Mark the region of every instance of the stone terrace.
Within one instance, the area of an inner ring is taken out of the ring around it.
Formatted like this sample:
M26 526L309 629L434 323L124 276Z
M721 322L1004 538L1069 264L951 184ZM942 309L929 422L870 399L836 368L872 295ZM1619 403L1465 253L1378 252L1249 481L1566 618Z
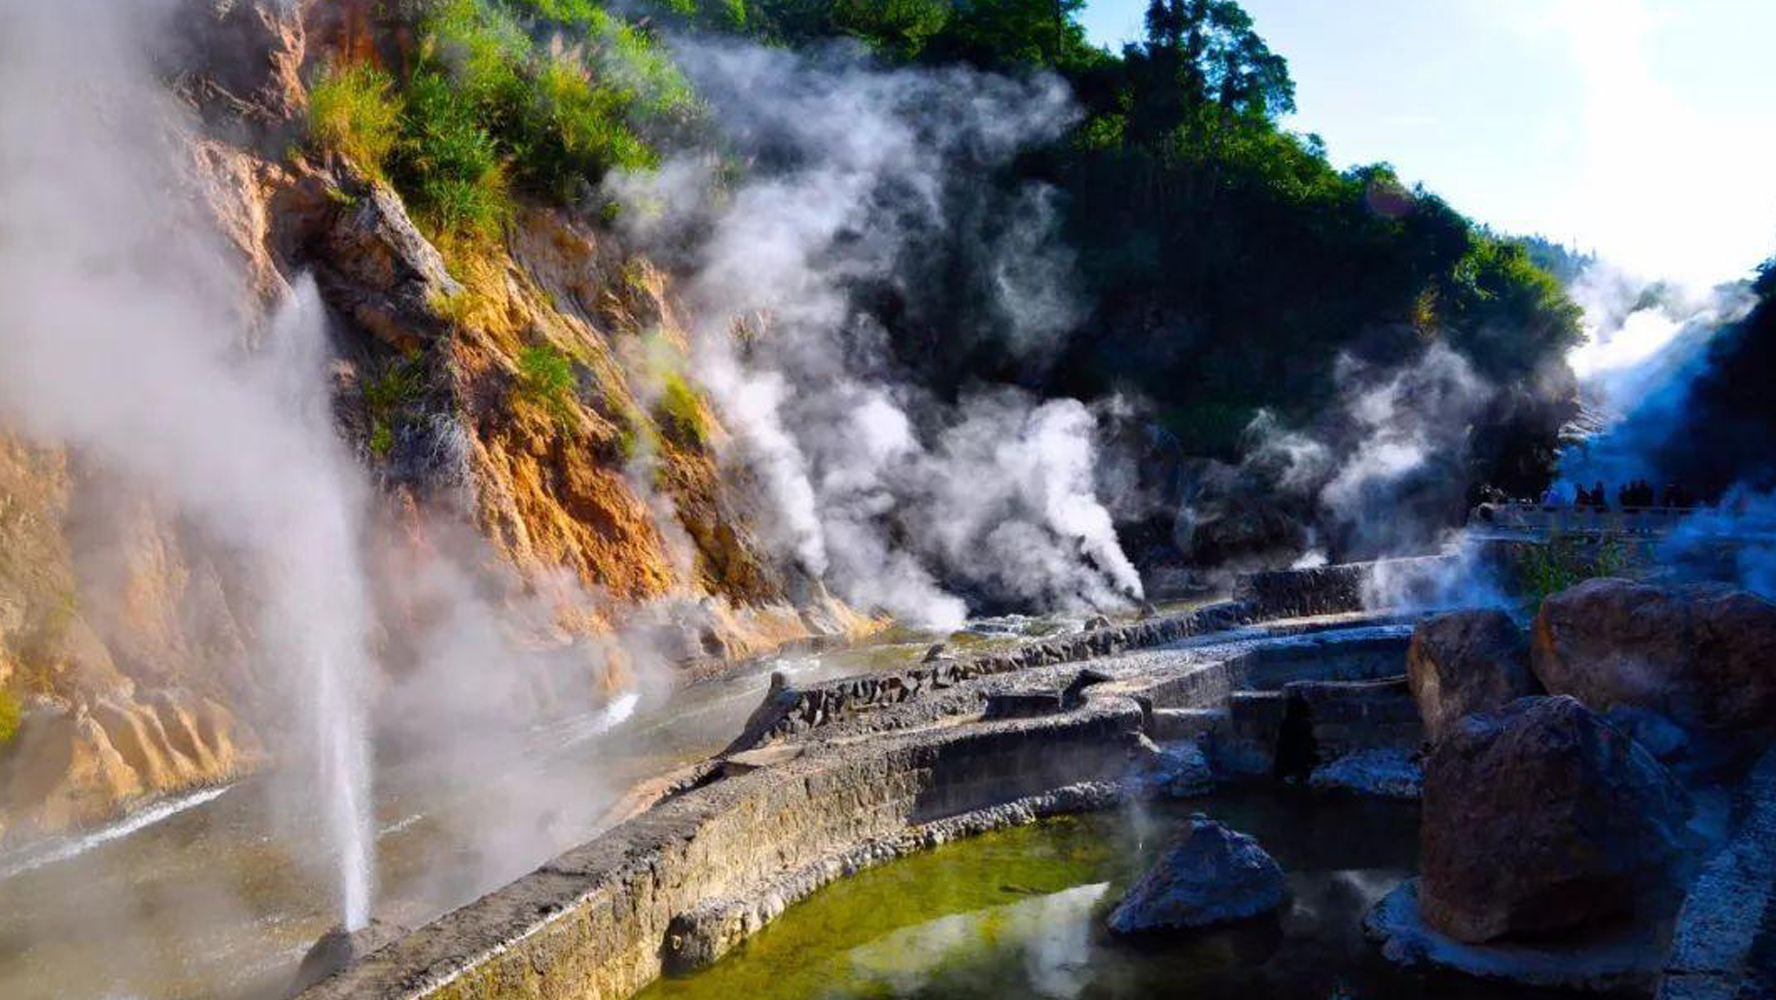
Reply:
M1151 756L1148 734L1202 733L1262 767L1268 764L1265 723L1244 731L1228 706L1237 692L1263 697L1297 680L1368 681L1401 674L1409 625L1386 623L1330 630L1315 622L1236 628L1218 636L1202 634L1265 616L1263 597L1032 644L1010 653L820 687L821 695L776 690L771 700L803 706L801 725L762 728L696 782L679 788L653 807L500 890L435 921L300 994L303 1000L627 997L664 971L710 963L806 894L859 868L959 835L1062 811L1101 808L1118 800L1131 765ZM989 710L996 699L1023 697L1026 708L1010 716ZM1321 605L1348 612L1353 590Z

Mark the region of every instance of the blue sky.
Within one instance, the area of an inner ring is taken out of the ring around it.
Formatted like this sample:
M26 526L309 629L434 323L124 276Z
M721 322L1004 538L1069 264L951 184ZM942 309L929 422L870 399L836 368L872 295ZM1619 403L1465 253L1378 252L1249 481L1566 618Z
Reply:
M1390 161L1408 181L1421 181L1472 217L1510 232L1537 232L1593 250L1637 273L1704 283L1738 276L1776 251L1776 57L1776 0L1243 0L1259 31L1291 63L1300 108L1287 127L1322 135L1336 164ZM1138 35L1147 0L1089 0L1085 21L1095 40L1111 46Z

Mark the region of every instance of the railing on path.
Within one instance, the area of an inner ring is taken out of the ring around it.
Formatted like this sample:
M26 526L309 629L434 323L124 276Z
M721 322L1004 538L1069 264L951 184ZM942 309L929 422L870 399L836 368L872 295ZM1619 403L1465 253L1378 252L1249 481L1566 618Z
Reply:
M1600 508L1590 505L1519 503L1484 503L1475 508L1469 519L1470 527L1482 531L1514 536L1528 535L1543 538L1564 535L1603 537L1621 536L1654 538L1667 536L1690 519L1705 516L1710 525L1717 521L1738 526L1740 521L1719 518L1716 509L1700 507L1620 507ZM1724 533L1737 535L1737 530Z

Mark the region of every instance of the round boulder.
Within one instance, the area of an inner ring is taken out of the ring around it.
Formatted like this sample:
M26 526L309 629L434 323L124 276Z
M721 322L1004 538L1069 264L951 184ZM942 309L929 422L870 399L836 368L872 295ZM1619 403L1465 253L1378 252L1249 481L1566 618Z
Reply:
M1434 744L1464 715L1495 710L1521 697L1542 693L1542 688L1530 670L1529 647L1521 631L1504 612L1495 610L1468 610L1446 614L1426 621L1415 627L1407 653L1407 674L1410 690L1418 706L1428 739Z
M1776 729L1776 605L1748 592L1719 585L1660 587L1619 579L1592 579L1546 599L1536 619L1532 647L1532 671L1550 693L1572 695L1599 712L1623 706L1659 712L1686 729L1738 732Z
M1459 941L1483 942L1506 936L1543 936L1666 907L1690 841L1685 826L1693 808L1686 792L1650 754L1571 697L1533 697L1519 700L1494 713L1468 716L1454 725L1432 752L1426 765L1421 826L1421 906L1426 921Z
M1109 928L1117 934L1130 935L1189 930L1251 918L1278 910L1288 897L1284 872L1252 837L1236 832L1199 814L1193 818L1177 843L1133 886L1109 916Z

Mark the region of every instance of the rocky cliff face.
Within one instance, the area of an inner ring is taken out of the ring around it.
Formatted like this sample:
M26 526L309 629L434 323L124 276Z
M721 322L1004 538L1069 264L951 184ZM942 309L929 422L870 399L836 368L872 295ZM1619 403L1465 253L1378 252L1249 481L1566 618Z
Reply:
M508 609L518 644L567 652L581 678L564 691L558 670L525 677L523 665L487 664L493 712L563 712L625 678L642 658L673 665L750 655L804 635L858 632L870 623L772 559L753 527L756 506L747 476L719 459L726 432L685 374L685 327L667 275L562 210L524 205L499 240L440 248L415 225L397 194L345 162L317 159L294 143L305 107L304 74L332 53L368 44L359 3L188 3L184 53L165 69L172 86L195 113L172 145L188 184L169 198L168 213L217 230L245 289L244 328L264 334L277 307L310 274L331 321L336 424L378 486L368 547L388 692L428 654L420 636L445 605L424 583L439 563L493 606ZM22 711L17 733L0 751L0 823L6 836L29 836L98 821L146 797L228 779L275 755L276 693L255 660L254 587L226 550L162 508L151 493L51 441L28 441L0 429L0 688Z

